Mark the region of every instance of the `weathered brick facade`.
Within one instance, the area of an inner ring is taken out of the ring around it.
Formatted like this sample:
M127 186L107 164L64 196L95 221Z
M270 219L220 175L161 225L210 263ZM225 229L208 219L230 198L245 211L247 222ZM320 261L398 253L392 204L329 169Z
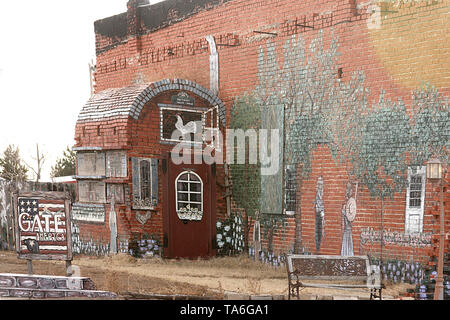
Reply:
M128 12L95 22L97 59L94 96L81 113L75 132L77 150L82 153L99 147L102 151L123 150L127 152L127 175L123 178L104 178L106 184L124 184L125 202L116 206L119 241L127 242L134 233L154 235L163 242L163 194L161 178L159 184L159 201L145 225L134 217L147 211L131 209L133 188L131 157L155 157L160 159L172 146L161 143L159 103L167 103L171 96L182 89L200 101L199 106L204 107L223 103L222 130L233 120L231 111L235 100L245 94L265 89L267 96L277 95L269 87L292 80L299 64L304 64L303 92L295 103L310 107L313 114L316 106L335 109L313 128L329 128L330 136L354 132L365 141L344 140L342 149L355 151L354 144L360 148L353 158L347 155L337 156L331 140L316 140L307 157L296 158L296 211L302 224L296 226L295 215L270 212L280 224L269 239L263 230L263 252L277 257L294 249L295 233L301 234L299 251L317 254L340 255L350 231L353 254L408 261L427 262L433 247L432 235L438 232L438 220L435 215L436 185L426 182L423 214L416 220L410 218L407 207L407 185L397 188L384 187L382 197L376 195L375 180L385 178L392 185L396 185L395 174L384 168L404 168L398 175L405 175L409 165L424 166L426 160L413 162L410 149L404 147L409 138L402 135L400 122L405 114L413 125L412 133L419 123L413 119L420 107L440 109L428 125L440 132L428 138L447 156L449 137L448 98L450 94L449 1L381 1L369 2L357 0L320 1L264 0L198 0L194 1L168 0L150 6L144 1L128 1ZM109 204L106 204L104 224L78 223L85 242L109 244ZM218 101L210 90L210 47L206 38L214 35L219 59L219 80ZM217 216L221 222L226 218L226 207L223 166L217 166ZM342 209L351 197L356 199L356 218L346 228ZM369 153L377 144L382 152L393 150L383 158L387 163L377 163L379 170L370 171L377 155ZM350 105L353 100L359 119L345 118L343 106ZM450 229L447 173L445 180L446 232ZM288 144L295 131L290 131L299 115L294 112L291 122L285 122ZM333 127L333 115L342 112L341 125ZM318 205L320 201L324 220L318 225ZM377 131L371 131L367 123L379 124ZM249 231L249 246L253 247L252 226ZM352 188L351 196L345 195L349 181ZM234 200L232 212L242 211ZM280 70L289 79L275 78ZM419 232L408 232L410 220L412 230L417 227ZM426 134L419 130L415 141ZM308 163L311 167L308 174L303 174ZM342 90L337 93L331 89L339 86ZM387 129L393 133L381 137ZM159 174L164 169L159 162ZM294 64L286 63L293 57ZM286 187L279 186L281 194Z

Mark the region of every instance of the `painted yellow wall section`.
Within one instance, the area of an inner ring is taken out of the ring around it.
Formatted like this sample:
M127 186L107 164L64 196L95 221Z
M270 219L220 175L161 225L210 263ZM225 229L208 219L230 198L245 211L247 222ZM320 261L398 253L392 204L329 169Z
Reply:
M392 78L401 85L409 89L420 87L425 82L439 88L450 87L450 0L411 1L407 4L400 0L389 3L379 1L378 6L372 6L371 12L373 20L368 23L370 42L371 40L378 58Z

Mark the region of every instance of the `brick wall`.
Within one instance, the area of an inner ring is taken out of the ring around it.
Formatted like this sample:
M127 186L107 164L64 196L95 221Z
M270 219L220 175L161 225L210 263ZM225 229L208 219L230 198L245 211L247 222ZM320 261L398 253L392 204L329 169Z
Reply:
M362 113L369 116L373 110L397 103L401 99L407 114L411 116L414 103L412 92L421 89L425 82L434 87L444 99L450 95L449 76L450 70L448 16L450 2L446 0L391 4L380 2L376 7L360 0L320 1L265 0L197 1L194 7L182 7L182 1L167 0L162 3L138 10L140 25L131 31L124 27L135 22L136 16L123 14L96 22L97 56L96 93L111 88L119 88L137 83L150 83L164 79L188 79L208 88L210 79L208 35L213 35L218 45L219 61L219 97L226 104L228 124L234 99L257 88L261 75L260 52L267 53L268 43L273 43L280 67L283 65L283 46L290 40L303 41L303 64L313 61L312 42L322 39L325 51L331 48L333 40L338 46L330 69L343 85L359 84L367 90L367 104ZM325 254L340 254L343 234L342 219L342 207L346 200L346 184L358 181L349 171L348 158L343 164L336 161L328 144L318 144L311 154L311 173L299 183L298 204L301 215L302 246L305 252ZM405 236L405 190L392 193L393 198L384 200L381 220L381 200L370 196L367 186L360 182L357 199L357 216L352 225L353 248L355 254L385 255L404 260L426 260L426 249L430 247L428 234L435 232L437 221L430 213L430 201L426 202L423 235L420 239ZM158 110L154 104L147 104L138 120L113 120L106 122L79 123L75 132L79 146L102 146L106 148L130 148L130 155L160 155L162 150L158 142ZM285 226L274 236L273 249L276 255L293 249L295 224L294 217L286 217ZM323 178L324 186L323 198L325 217L324 235L319 251L316 246L316 213L314 209L318 177ZM142 232L141 227L126 213L122 213L122 228ZM155 234L162 221L160 211L151 218L155 230L144 230ZM152 15L161 15L160 24L155 26L151 19ZM364 81L352 78L355 71L364 74ZM383 247L376 233L385 230ZM426 199L430 199L432 186L426 184ZM440 139L448 138L448 124ZM219 170L219 182L223 176L223 170ZM220 203L220 212L224 213L224 204Z

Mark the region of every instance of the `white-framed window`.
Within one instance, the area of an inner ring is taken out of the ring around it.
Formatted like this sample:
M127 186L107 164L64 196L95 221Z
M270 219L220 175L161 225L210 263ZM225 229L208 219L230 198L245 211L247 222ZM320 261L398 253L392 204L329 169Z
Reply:
M203 182L199 175L191 171L185 171L179 175L175 181L176 201L176 210L179 218L182 220L201 221L203 217Z
M406 198L405 230L405 233L419 233L423 232L424 205L425 199L426 171L426 166L420 167L412 167L408 168L408 184Z

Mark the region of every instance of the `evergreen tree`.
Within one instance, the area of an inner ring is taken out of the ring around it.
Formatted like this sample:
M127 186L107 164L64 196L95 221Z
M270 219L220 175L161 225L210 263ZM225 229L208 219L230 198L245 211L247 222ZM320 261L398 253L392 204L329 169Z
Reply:
M0 170L1 168L0 176L7 181L24 182L27 180L27 174L28 170L24 164L22 164L22 160L19 153L19 148L13 145L9 145L4 152L2 157L0 159Z
M55 166L52 166L51 171L51 177L53 178L58 177L71 176L75 175L75 173L76 153L68 147L67 147L65 151L63 153L63 157L57 159Z

